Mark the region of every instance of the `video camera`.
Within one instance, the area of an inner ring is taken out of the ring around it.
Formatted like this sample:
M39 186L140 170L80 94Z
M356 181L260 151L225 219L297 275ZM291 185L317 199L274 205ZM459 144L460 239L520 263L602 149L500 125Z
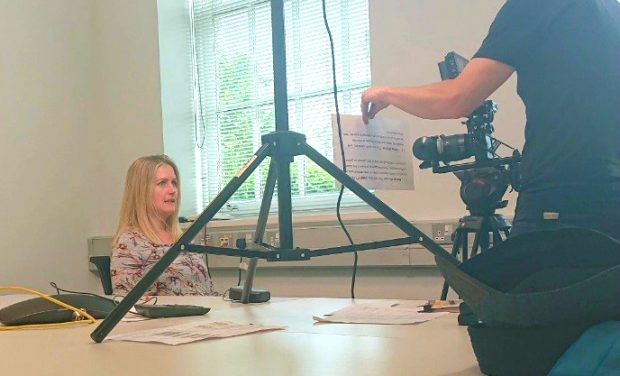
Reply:
M520 154L518 150L510 147L490 135L494 132L493 121L498 106L491 100L487 100L467 116L467 120L463 122L467 127L467 133L461 134L432 136L419 138L415 141L412 149L414 156L422 161L419 167L423 169L432 168L434 173L453 172L461 181L461 198L467 205L469 210L488 212L506 205L505 201L499 202L510 184L518 192L519 184L519 176L518 167L520 160ZM451 52L446 55L444 60L438 63L442 81L456 78L469 61L455 52ZM512 156L503 158L495 153L502 144L514 150ZM474 156L475 162L451 165L450 162L459 161Z

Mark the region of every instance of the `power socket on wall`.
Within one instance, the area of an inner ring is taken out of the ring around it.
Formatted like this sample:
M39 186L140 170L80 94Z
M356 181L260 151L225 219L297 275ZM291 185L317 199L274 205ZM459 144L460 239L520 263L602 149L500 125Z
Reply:
M434 241L440 244L452 244L452 234L456 228L456 224L450 223L438 223L436 224L432 224L432 237Z

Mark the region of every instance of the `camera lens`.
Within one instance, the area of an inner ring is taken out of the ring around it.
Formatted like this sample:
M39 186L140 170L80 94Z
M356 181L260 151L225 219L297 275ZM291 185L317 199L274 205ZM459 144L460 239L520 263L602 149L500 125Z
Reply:
M473 155L472 138L469 134L457 134L448 136L444 135L418 138L414 143L413 148L413 153L416 158L423 161L439 161L448 162L460 160L469 157Z
M466 134L456 134L447 136L443 135L438 138L437 147L440 157L439 159L445 162L455 161L467 158L473 155L471 145L472 141L470 135Z
M423 161L431 161L439 159L439 154L438 150L437 145L438 136L434 136L428 137L425 136L417 139L413 145L412 151L415 157Z

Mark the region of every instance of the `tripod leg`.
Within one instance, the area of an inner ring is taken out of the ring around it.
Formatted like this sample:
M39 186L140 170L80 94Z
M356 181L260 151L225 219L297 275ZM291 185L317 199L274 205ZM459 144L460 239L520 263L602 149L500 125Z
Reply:
M493 230L493 246L500 244L503 240L500 232L498 231L500 230Z
M289 126L286 71L286 44L285 35L284 4L283 0L271 0L272 39L274 84L274 102L276 131L289 131ZM293 245L292 220L292 211L290 181L290 164L294 159L286 153L280 153L277 147L274 153L274 158L276 162L278 181L278 222L280 237L280 248L291 249Z
M448 282L444 280L444 281L440 298L440 300L446 300L449 288Z
M164 271L177 257L180 252L185 250L185 245L190 243L201 230L226 203L229 199L258 166L271 152L273 145L265 143L238 172L195 221L181 236L162 257L140 280L134 287L116 307L91 334L91 338L96 342L101 342L129 310L157 279Z
M461 239L466 233L465 234L457 229L456 232L454 241L451 253L453 257L457 258L457 257L461 243ZM441 294L440 296L440 300L446 300L448 292L449 286L446 280L444 278L444 281Z
M273 158L270 163L269 171L267 177L266 184L262 200L255 232L253 240L254 244L262 243L266 227L268 217L277 177L277 169ZM241 299L240 302L248 305L252 288L254 275L256 270L258 259L256 258L251 258L249 262L244 281Z
M471 257L475 256L478 252L478 251L480 244L480 230L475 233L473 244L472 243Z
M292 163L292 158L286 157L275 158L278 181L277 187L278 193L278 222L280 237L280 247L284 249L293 249L292 217L292 207L290 173L290 163Z
M242 295L240 301L243 304L248 304L250 300L250 296L252 288L254 275L257 267L258 258L251 258L249 262L248 267L246 272L243 286Z
M479 245L480 253L485 252L489 247L490 237L492 233L491 227L490 225L490 221L488 217L483 217L481 223L480 228L477 233L479 237Z
M437 257L439 257L455 265L459 264L458 260L456 259L442 247L416 228L409 222L350 177L320 153L304 142L299 145L303 153L329 174L373 208L406 234L415 239Z
M481 253L486 251L489 247L489 243L490 233L488 232L482 232L480 235L480 251Z
M263 199L262 199L256 227L256 231L253 239L255 243L262 243L264 235L268 218L275 186L277 178L277 171L276 166L274 161L272 159L269 169L266 181L265 189L263 195Z
M462 247L461 245L462 250L462 254L461 261L464 262L468 260L469 256L469 234L470 232L466 230L463 231L462 240Z

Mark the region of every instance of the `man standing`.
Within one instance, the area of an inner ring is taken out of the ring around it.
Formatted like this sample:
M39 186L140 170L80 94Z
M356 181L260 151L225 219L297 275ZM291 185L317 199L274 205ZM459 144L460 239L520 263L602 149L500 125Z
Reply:
M365 123L388 105L393 105L413 115L427 119L460 118L466 116L476 108L516 71L518 78L517 91L526 108L525 143L521 165L521 185L511 235L537 230L576 226L591 228L608 234L620 240L620 0L508 0L500 10L480 48L458 77L426 86L412 87L383 86L370 88L362 94L361 109Z

